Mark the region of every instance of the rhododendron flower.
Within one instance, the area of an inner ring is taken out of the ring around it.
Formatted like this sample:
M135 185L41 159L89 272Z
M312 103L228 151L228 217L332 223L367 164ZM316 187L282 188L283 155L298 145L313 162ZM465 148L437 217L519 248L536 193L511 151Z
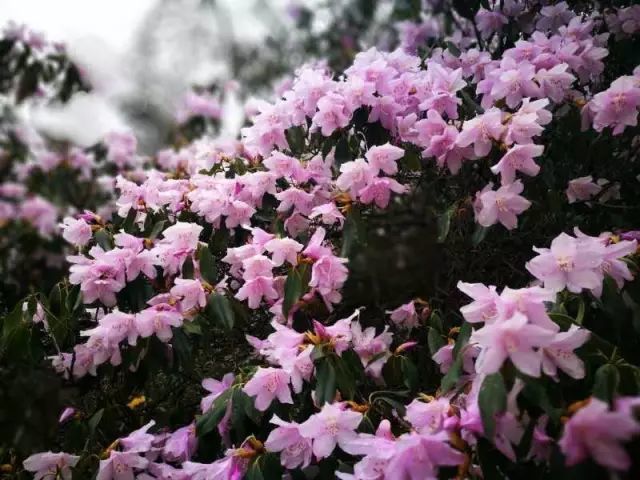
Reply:
M365 157L369 164L376 168L378 172L381 171L388 175L392 175L398 172L397 161L404 156L404 149L392 145L388 143L384 144L385 145L371 147L365 155Z
M633 280L633 275L630 270L628 264L622 259L627 256L633 254L637 249L639 243L635 240L630 241L623 240L616 243L610 243L605 245L600 268L602 273L609 276L615 281L618 288L622 288L625 282ZM595 296L600 297L602 286L601 284L591 291Z
M563 100L571 85L576 80L575 76L567 72L569 65L564 63L553 66L548 70L544 68L539 69L536 73L535 78L541 89L541 95L549 98L558 104Z
M171 327L178 327L182 325L183 321L182 315L176 307L167 303L158 303L138 313L135 318L135 326L141 337L145 338L155 334L162 342L167 342L174 336Z
M99 469L96 480L133 480L136 470L144 469L148 466L149 461L138 454L134 452L122 452L111 450L109 457L105 460L100 460Z
M462 147L467 147L473 144L474 148L474 154L478 157L484 157L490 152L494 141L500 141L506 129L502 122L503 112L497 108L491 108L484 113L464 122L462 129L456 140L456 144Z
M498 313L497 304L500 300L500 298L496 291L496 286L486 286L480 283L472 283L458 282L457 288L475 301L460 308L460 311L467 322L472 323L484 322L491 323L495 320Z
M332 225L338 223L338 227L342 227L345 218L334 203L330 202L325 204L320 205L313 208L308 218L313 218L320 217L322 222L327 225Z
M77 412L75 408L71 407L66 407L61 414L58 419L58 423L61 424L65 423L74 416Z
M273 452L281 452L280 457L281 463L286 469L305 468L310 464L312 456L312 445L311 440L303 437L300 433L299 429L300 425L294 422L286 422L282 420L275 414L269 422L278 427L271 431L264 445L267 450Z
M359 322L355 321L351 323L353 349L358 355L367 373L371 374L373 378L380 378L382 369L389 355L379 356L388 350L391 344L393 335L387 331L388 327L377 336L375 327L369 327L363 330ZM377 357L376 361L370 361Z
M182 311L185 312L197 307L203 308L206 304L206 295L201 283L199 280L176 278L174 281L174 285L170 291L171 296L180 300L180 306Z
M415 399L407 406L405 419L415 428L418 433L427 433L432 434L437 433L443 429L447 418L450 407L449 401L445 398L441 398L426 402Z
M362 203L367 204L374 202L380 208L386 208L389 203L391 192L394 192L399 194L407 192L407 188L391 178L383 177L383 178L374 178L369 185L359 191L359 196Z
M68 242L79 247L86 245L92 239L92 233L91 226L82 219L75 219L71 217L66 217L61 225L63 238Z
M119 439L118 444L122 446L127 451L141 453L148 452L152 447L156 437L147 431L155 425L155 421L152 420L139 429L132 432L126 437Z
M152 250L157 256L167 273L174 274L180 270L186 258L194 253L198 246L200 234L204 227L192 223L178 222L163 231L163 238Z
M197 448L198 442L196 435L195 423L190 425L180 428L171 434L164 446L162 453L164 459L168 461L176 461L183 462L189 460L195 452Z
M343 191L348 191L351 197L355 199L358 198L358 192L370 184L377 175L377 169L362 158L353 161L343 163L340 167L341 174L336 181L336 186Z
M476 370L480 373L490 374L498 371L508 357L518 369L528 375L539 378L543 353L534 349L548 346L554 337L556 333L528 323L527 318L524 314L517 312L510 318L488 324L472 333L470 341L477 343L482 349L476 363Z
M524 265L531 274L543 282L545 288L557 291L566 288L573 292L578 293L583 289L595 289L602 283L602 275L598 270L602 262L603 254L603 247L593 242L584 242L580 243L574 238L566 234L562 233L552 241L550 249L533 247L539 255Z
M248 300L248 304L249 308L254 309L258 308L262 299L271 300L276 300L279 296L278 292L274 289L274 280L272 277L258 276L246 282L238 291L235 296L238 300Z
M613 127L613 135L618 135L628 126L636 126L638 119L638 110L640 107L640 86L637 78L628 76L624 76L615 80L608 89L595 95L590 103L590 107L593 114L593 126L596 131L601 131L607 127Z
M481 191L476 194L476 199L474 203L474 209L477 222L484 227L488 227L499 222L508 229L511 230L517 227L517 216L529 208L532 203L520 195L525 187L517 180L509 185L504 185L495 191L491 189L494 186L490 183Z
M411 480L434 479L438 478L437 471L438 466L453 466L461 464L464 459L463 453L452 448L447 442L447 436L443 434L432 435L409 433L397 438L394 454L384 471L384 478L390 480Z
M345 404L338 403L324 405L319 413L314 414L307 420L299 426L299 431L302 436L313 441L313 453L319 459L328 457L334 450L337 444L342 447L351 440L356 437L356 430L362 419L362 414L358 412L347 410Z
M289 374L282 369L260 367L244 387L243 390L246 394L255 398L255 405L258 410L263 411L267 409L272 402L276 398L282 403L292 404L293 402L289 385L290 379Z
M23 462L24 469L34 474L34 480L47 480L56 478L60 478L64 480L71 480L72 476L71 468L75 467L81 457L62 452L56 453L50 452L37 453L30 456Z
M631 465L631 460L621 443L628 441L640 433L640 425L629 412L619 411L610 411L607 403L595 398L591 398L589 404L576 412L565 425L563 434L558 444L565 457L568 465L574 465L591 457L599 464L610 469L624 471L628 470Z
M584 177L580 177L569 181L566 193L569 203L573 203L577 201L584 201L589 200L596 195L602 190L602 187L593 182L593 176L586 176Z
M558 332L548 345L543 350L543 357L542 366L545 374L554 377L556 376L557 370L559 368L572 378L579 379L585 377L585 370L583 361L573 351L583 345L588 339L590 334L587 330L580 328L572 324L568 331L564 332Z
M398 326L410 329L415 328L418 324L418 315L415 308L415 303L412 301L402 305L391 311L385 312L390 315L391 321Z
M501 185L507 185L513 183L515 179L516 170L522 172L530 176L534 176L538 174L540 170L540 166L533 161L533 158L540 156L545 149L542 145L527 144L525 145L515 145L509 149L499 162L490 169L495 174L501 174Z
M236 376L232 373L228 373L223 376L222 380L219 381L212 378L207 378L202 381L202 387L210 393L210 394L202 398L200 405L202 413L206 413L211 407L216 398L233 384Z
M303 249L303 245L290 238L273 238L264 244L264 248L270 253L274 266L282 266L286 260L290 265L297 265L297 255Z

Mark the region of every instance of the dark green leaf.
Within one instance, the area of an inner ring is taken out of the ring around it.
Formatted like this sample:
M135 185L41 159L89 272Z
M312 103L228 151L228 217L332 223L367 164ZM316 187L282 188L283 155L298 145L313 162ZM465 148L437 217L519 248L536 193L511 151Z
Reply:
M495 425L496 415L505 411L507 404L507 394L503 376L499 373L494 373L485 377L479 391L478 400L478 404L484 429L485 435L488 439L493 439L495 432Z
M199 261L200 271L202 278L212 285L215 285L217 278L217 267L215 258L207 246L204 246L199 249Z
M432 355L433 355L443 347L446 343L442 336L436 329L432 327L433 328L429 328L428 337L428 341L429 349Z
M97 231L94 235L94 237L97 243L103 250L107 251L113 249L114 244L111 234L104 228Z
M282 309L284 317L287 318L292 307L297 303L304 292L304 286L302 282L302 277L296 268L293 268L289 273L286 279L284 287L284 297Z
M611 403L618 389L618 386L620 382L620 374L617 367L611 364L604 364L596 371L593 389L593 395L601 400Z
M235 322L235 318L231 304L227 297L214 292L210 294L207 301L206 312L207 316L213 319L218 325L227 330L231 330L233 327Z
M329 358L324 357L316 365L316 403L321 406L325 403L330 403L334 400L336 388L336 373L333 365Z
M401 367L404 378L404 383L408 389L413 390L418 389L418 382L419 376L418 371L414 363L410 359L406 357L402 357L401 362Z
M233 391L231 387L217 397L209 410L196 419L196 433L198 437L204 436L213 431L217 426L224 416Z

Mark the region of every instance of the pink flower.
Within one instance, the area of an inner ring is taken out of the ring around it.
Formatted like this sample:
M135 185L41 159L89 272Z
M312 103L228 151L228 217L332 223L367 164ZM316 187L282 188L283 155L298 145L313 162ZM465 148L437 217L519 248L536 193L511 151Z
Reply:
M279 177L290 178L296 179L298 181L305 181L305 173L303 168L298 159L286 155L278 151L274 151L271 155L262 162L264 166Z
M354 199L358 199L358 192L370 184L377 175L377 169L362 158L360 158L350 162L346 162L340 166L340 175L336 181L336 186L341 190L349 192L350 196Z
M453 466L461 464L464 460L464 454L454 449L448 444L446 434L431 435L414 433L407 433L397 439L394 454L384 470L384 479L389 480L406 480L433 479L438 478L437 471L438 466Z
M488 324L472 333L471 341L478 343L482 349L476 363L476 370L480 373L490 374L498 371L507 358L511 359L516 368L528 375L539 378L541 368L542 354L534 348L548 346L554 337L555 333L528 323L527 317L520 312L516 312L511 318Z
M150 464L148 460L133 452L121 452L112 450L108 459L100 461L98 474L95 480L132 480L135 476L135 470L145 469Z
M562 102L572 84L577 78L566 71L570 66L565 63L561 63L548 70L544 68L539 69L536 73L535 78L541 89L541 95L549 98L557 103Z
M540 170L540 166L533 161L533 158L540 156L545 149L542 145L527 144L525 145L514 145L491 170L495 174L501 174L501 185L507 185L513 183L515 179L515 174L517 170L530 176L534 176L538 174Z
M210 393L210 394L202 398L200 405L202 413L206 413L211 407L216 398L233 384L235 377L234 373L226 373L220 382L212 378L207 378L202 381L202 387Z
M476 220L481 226L488 227L499 222L508 229L511 230L517 227L517 216L529 208L531 204L528 200L519 195L523 190L523 186L519 179L514 182L501 187L496 191L491 190L493 185L490 182L482 191L477 193L474 205Z
M501 30L503 26L508 23L507 17L498 11L489 11L482 7L481 7L475 15L475 19L477 26L483 37L488 38L493 33Z
M474 301L460 308L460 311L467 322L472 323L476 323L480 322L491 323L497 318L498 312L497 306L500 299L495 286L486 286L481 283L472 283L458 282L457 287L458 289L474 300Z
M443 429L445 425L445 421L448 417L448 412L450 408L450 404L448 400L444 398L439 398L429 402L425 402L415 399L407 406L405 419L415 428L418 433L427 433L432 434L437 433Z
M373 179L370 184L359 191L359 196L362 203L367 204L374 202L380 208L386 208L390 200L391 191L399 194L407 192L407 188L392 178L383 177Z
M263 297L267 300L276 300L279 296L278 292L274 289L274 279L271 277L259 276L245 282L243 286L238 291L235 296L235 298L242 301L247 299L249 308L254 309L258 308Z
M290 376L282 369L259 367L255 374L246 384L243 389L246 394L255 398L255 405L258 410L265 411L276 397L281 403L293 404L289 384L290 380Z
M170 291L171 296L180 300L180 305L181 311L186 312L197 307L204 308L206 304L206 295L200 281L199 280L176 278L174 281L174 285Z
M61 424L65 423L70 419L76 414L76 409L72 407L66 407L61 414L58 420L58 423Z
M265 243L264 248L270 253L274 265L279 266L283 265L285 261L292 265L297 265L297 255L303 249L303 245L290 238L275 238Z
M324 204L320 205L313 208L308 218L315 218L319 216L324 224L328 225L332 225L338 223L339 228L343 226L344 220L344 216L333 202L331 202Z
M270 422L278 427L271 431L265 443L265 447L268 451L275 452L281 452L280 457L282 465L288 469L305 468L310 464L312 456L312 445L311 441L301 435L299 429L300 425L294 422L286 422L282 420L275 414L270 421Z
M573 179L574 180L569 181L566 193L569 203L573 203L577 201L585 201L590 199L601 191L602 187L593 182L592 176L586 176Z
M574 465L583 461L590 457L597 463L607 468L623 471L628 470L631 465L631 460L621 443L629 441L640 432L640 425L629 412L619 411L610 411L607 403L592 397L589 404L573 415L565 425L564 431L559 443L560 448L565 456L567 465Z
M355 321L351 323L353 349L358 355L366 372L370 374L373 378L380 378L382 369L389 355L381 355L388 351L392 341L393 334L387 331L389 327L385 327L384 331L376 336L376 331L375 327L369 327L363 330L359 322Z
M589 331L578 327L572 324L568 331L564 332L558 332L548 345L543 350L543 358L542 365L544 373L549 376L556 377L558 367L572 378L579 379L584 378L585 374L584 363L573 351L586 343L589 337Z
M162 454L164 459L168 461L174 461L183 462L191 459L197 448L198 441L197 441L195 425L192 423L173 432L167 440L164 446Z
M497 108L491 108L484 113L464 122L461 131L456 140L456 144L461 147L467 147L474 144L474 154L478 157L485 157L491 151L493 142L500 140L506 129L502 122L503 112Z
M135 318L135 324L140 336L145 338L155 334L162 342L167 342L172 338L173 334L171 327L178 327L182 325L183 321L182 315L175 306L165 303L158 303L138 313Z
M340 403L334 403L324 405L319 413L314 414L307 420L299 426L299 431L302 436L313 441L313 453L319 459L327 457L332 453L337 445L342 447L357 436L355 431L359 425L362 419L362 413L351 411L345 409L345 405Z
M328 92L317 102L318 110L312 118L313 128L320 129L322 134L326 137L331 135L337 129L347 127L351 118L351 111L344 97L338 93Z
M75 219L71 217L66 217L61 225L63 238L68 242L79 247L86 245L92 239L92 233L91 226L82 219Z
M126 437L119 439L118 444L123 447L126 451L138 453L144 453L150 451L156 438L154 435L148 433L149 429L155 426L155 421L152 420L142 427L132 432Z
M339 295L336 296L337 291L342 287L348 276L348 270L344 265L348 260L344 258L337 257L333 255L325 255L314 262L312 269L312 273L309 285L314 288L328 301L332 303L339 301Z
M75 467L81 457L62 452L56 453L50 452L37 453L30 456L23 462L24 469L30 472L34 473L34 480L46 480L56 478L61 478L64 480L71 480L72 476L71 468Z
M166 273L171 274L178 273L187 257L192 255L195 251L199 243L199 236L203 229L200 225L183 222L177 222L163 232L163 239L151 250L158 258Z
M539 255L528 262L525 266L530 273L544 284L545 288L558 291L566 287L573 292L578 293L583 289L595 289L601 284L603 276L599 269L603 259L603 247L594 242L581 242L563 232L552 241L550 249L533 247Z
M415 303L412 301L402 305L391 311L385 312L390 315L391 321L398 326L410 329L415 328L418 324L418 316L415 307Z
M596 131L601 131L607 127L613 127L613 135L618 135L628 126L637 126L638 110L640 107L640 82L636 77L624 76L615 80L608 89L595 95L589 105L593 116L593 126Z
M367 162L379 171L383 172L388 175L392 175L398 172L397 161L404 156L404 149L392 145L387 142L386 144L379 146L375 146L370 148L365 155Z

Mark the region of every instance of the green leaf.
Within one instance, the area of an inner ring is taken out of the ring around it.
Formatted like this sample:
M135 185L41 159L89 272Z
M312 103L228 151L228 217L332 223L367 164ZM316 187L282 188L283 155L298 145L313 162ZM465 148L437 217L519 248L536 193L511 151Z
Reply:
M97 243L103 250L107 251L113 249L114 244L113 239L110 233L106 229L102 228L95 233L94 237Z
M453 56L457 58L461 55L461 51L460 50L456 45L449 41L445 42L447 49Z
M341 257L348 258L354 250L354 248L358 243L362 243L363 237L363 224L360 210L354 206L346 218L342 234L342 238Z
M163 231L165 223L166 223L165 220L160 220L154 224L152 228L148 238L151 240L155 240L159 234Z
M207 246L202 246L199 250L199 261L200 271L202 278L212 285L215 285L217 278L217 267L215 258Z
M104 412L104 408L102 408L92 415L90 419L88 421L89 430L91 435L94 433L97 427L102 419Z
M285 136L289 145L289 148L294 155L300 155L304 152L305 142L305 134L303 128L299 126L295 126L290 128L285 131Z
M404 383L408 389L413 390L417 389L418 387L419 376L417 368L413 362L407 357L402 357L401 362L401 367L404 378Z
M347 364L343 358L337 356L333 356L328 360L333 363L333 367L336 375L336 384L341 394L342 398L349 400L353 400L355 395L356 379L354 378L352 369Z
M328 358L325 357L316 364L316 403L320 406L324 405L324 403L330 403L334 400L336 388L336 373L333 365Z
M464 322L461 326L458 336L457 336L453 352L454 357L457 357L460 353L463 347L467 345L472 332L472 327L470 323Z
M478 224L477 224L471 239L472 241L472 245L474 246L478 246L486 237L488 230L489 232L489 227L484 227Z
M287 318L291 309L308 289L308 264L303 264L291 269L286 279L284 287L283 315Z
M441 334L435 328L431 327L428 333L428 342L429 348L431 355L436 355L434 354L441 349L446 343Z
M121 228L127 233L134 233L135 220L137 215L137 211L135 209L131 208L128 213L126 218L124 220Z
M451 220L457 208L453 205L443 213L437 217L437 243L443 243L446 239L449 233L451 224Z
M441 381L441 387L442 393L446 393L455 386L462 373L463 361L462 354L456 358L451 366Z
M193 260L191 256L188 256L185 260L182 267L182 277L186 279L193 279L194 277L194 267Z
M486 438L493 439L495 432L495 423L496 415L505 411L507 406L507 395L506 388L503 377L500 373L495 373L485 377L480 389L478 397L478 404Z
M209 410L196 419L196 435L199 437L203 437L214 430L223 418L230 400L233 392L233 388L229 388L217 397Z
M337 165L341 165L352 160L353 158L351 153L349 149L348 137L344 136L339 139L336 145L335 154L335 160Z
M620 381L620 374L617 367L612 364L604 364L596 371L593 389L593 395L597 398L610 403L616 395Z
M225 329L230 331L233 327L235 322L235 318L231 304L227 297L214 292L209 295L205 311L208 317L213 318L215 322Z

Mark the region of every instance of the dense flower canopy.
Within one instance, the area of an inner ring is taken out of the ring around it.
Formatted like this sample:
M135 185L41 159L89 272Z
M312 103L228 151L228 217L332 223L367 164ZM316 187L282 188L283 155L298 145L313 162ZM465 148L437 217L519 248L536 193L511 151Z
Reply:
M639 203L640 7L602 7L585 2L447 2L398 2L418 5L415 14L397 24L399 48L364 48L343 71L331 71L322 61L305 64L268 100L251 100L246 106L249 122L237 140L195 135L149 157L138 153L136 138L129 132L114 132L90 149L56 144L15 121L3 120L2 155L13 160L0 187L0 217L12 261L5 262L6 277L19 275L20 255L34 255L7 233L29 236L36 252L66 272L59 282L41 283L10 304L2 321L2 366L34 364L52 374L70 393L48 453L19 448L6 457L7 472L39 478L158 479L321 478L362 479L488 478L601 478L609 473L632 479L640 472L637 453L640 430L640 292L637 277ZM14 25L6 31L1 50L9 65L21 54L40 69L59 54L28 30ZM221 113L217 97L199 90L180 102L176 121L187 133L194 122L217 122ZM43 180L70 176L80 189L61 197ZM414 277L406 275L405 263L420 264L421 257L431 262ZM231 360L216 357L215 341L231 344ZM6 91L23 101L26 74Z

